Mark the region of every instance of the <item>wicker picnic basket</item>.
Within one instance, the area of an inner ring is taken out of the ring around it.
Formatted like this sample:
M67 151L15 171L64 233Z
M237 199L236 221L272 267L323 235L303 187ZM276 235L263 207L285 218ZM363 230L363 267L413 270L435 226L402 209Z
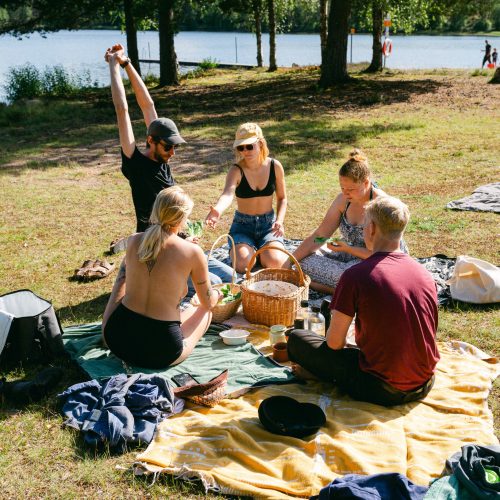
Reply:
M238 299L225 304L219 303L212 309L212 321L219 323L223 322L232 317L237 311L242 301L241 297ZM236 269L236 254L235 257L235 261L233 264L232 280L230 284L232 294L237 294L241 289L240 285L235 284ZM210 258L217 244L222 238L227 237L231 240L234 248L234 241L229 234L223 234L217 238L211 248L209 255ZM218 285L214 285L212 288L219 289L227 284L223 283Z
M293 325L301 300L308 300L310 277L304 274L299 263L293 255L281 247L267 245L258 250L253 256L247 268L245 281L241 284L243 308L243 314L248 321L255 324L271 325L278 324L289 326ZM252 277L250 272L258 255L269 248L277 249L287 254L295 265L296 270L271 268L259 270ZM252 284L262 280L282 281L294 284L298 287L297 291L284 295L272 296L250 289Z

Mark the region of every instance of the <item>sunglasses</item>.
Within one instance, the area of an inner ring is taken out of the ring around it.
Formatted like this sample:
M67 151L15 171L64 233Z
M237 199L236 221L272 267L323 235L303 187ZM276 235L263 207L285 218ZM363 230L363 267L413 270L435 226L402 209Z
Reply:
M235 148L240 152L244 151L245 149L249 151L252 151L254 148L254 144L250 144L246 145L240 145Z
M169 144L162 142L157 143L161 145L165 151L170 151L173 147L174 151L177 149L178 145L173 144Z

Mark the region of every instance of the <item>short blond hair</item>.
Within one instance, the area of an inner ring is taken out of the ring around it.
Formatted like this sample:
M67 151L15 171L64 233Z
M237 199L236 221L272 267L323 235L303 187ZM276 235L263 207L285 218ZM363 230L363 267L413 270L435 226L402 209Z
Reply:
M375 223L379 228L383 236L392 240L399 239L402 235L410 219L410 213L407 205L397 198L385 195L376 198L368 203L365 207L365 216L367 220Z
M193 208L193 202L189 196L183 189L178 186L172 186L159 192L155 200L150 217L151 224L145 232L138 250L138 257L140 262L144 262L155 260L161 250L165 233L170 229L183 225L187 220Z

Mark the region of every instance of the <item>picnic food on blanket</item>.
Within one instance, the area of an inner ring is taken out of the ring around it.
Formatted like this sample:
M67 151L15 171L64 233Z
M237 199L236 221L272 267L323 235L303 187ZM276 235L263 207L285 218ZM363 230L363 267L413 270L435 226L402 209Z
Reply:
M212 310L212 321L219 322L223 322L232 317L237 311L240 305L242 298L240 285L234 283L236 274L235 270L236 264L236 257L233 263L233 269L232 280L230 284L217 285L213 287L222 291L223 297ZM233 238L228 234L222 234L216 239L211 248L208 258L209 260L216 246L220 240L227 237L232 241L233 247L235 246Z
M237 288L231 288L233 287L229 284L224 284L224 285L219 288L219 289L222 294L221 298L219 300L220 303L225 304L237 300L241 298L241 291L238 286L238 291L235 293L232 292L237 290L235 289Z
M177 388L174 388L174 393L177 397L190 400L195 403L210 407L214 407L225 397L228 377L228 370L226 370L209 381L205 383Z
M262 280L254 283L249 286L249 289L258 292L271 296L276 296L287 295L291 293L297 293L298 287L292 283L281 281L266 280Z
M217 304L212 308L212 321L220 323L232 317L236 312L242 300L241 287L237 284L219 284L212 287L212 288L221 291L222 295ZM200 304L197 294L195 294L190 301L192 305L199 306Z
M74 273L73 278L79 281L88 281L96 279L100 279L105 277L109 275L115 268L114 263L110 263L105 260L104 261L98 260L87 260L83 262L82 267L75 269Z
M203 233L203 221L199 220L197 221L188 221L186 225L186 231L189 237L201 237Z
M308 299L309 285L311 281L309 277L304 274L298 261L292 254L280 246L270 244L258 250L252 257L247 268L245 281L241 284L244 319L252 323L270 326L276 324L282 324L286 326L293 326L301 300ZM269 268L256 271L252 276L250 272L258 256L269 248L278 250L286 254L294 263L294 269L285 269L281 268L275 269ZM278 283L270 285L268 284L258 285L259 282L267 282Z
M319 406L311 403L301 403L292 398L284 396L272 396L263 400L258 409L259 420L268 431L274 434L302 438L316 433L326 422L326 416Z
M336 243L342 239L338 237L315 237L314 240L315 243L319 243L323 244L325 243L329 243L335 246L338 246L338 243Z
M222 331L218 334L226 345L240 345L245 343L247 338L250 334L250 332L246 330L242 329L231 329Z

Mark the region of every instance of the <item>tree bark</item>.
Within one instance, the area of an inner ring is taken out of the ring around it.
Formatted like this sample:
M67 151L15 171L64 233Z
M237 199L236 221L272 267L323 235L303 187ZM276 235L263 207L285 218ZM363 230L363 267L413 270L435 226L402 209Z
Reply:
M321 60L324 61L326 52L327 41L327 37L328 29L327 30L328 22L328 0L320 0L319 6L320 8L320 34L321 56Z
M160 60L160 86L171 85L179 85L178 65L174 42L175 29L174 26L174 8L175 0L159 0L159 38Z
M268 8L269 34L269 44L270 48L269 59L269 67L268 71L277 71L276 54L276 30L275 7L274 0L267 0Z
M347 52L348 42L349 18L351 7L351 0L331 0L330 10L328 20L328 26L327 45L325 53L325 59L322 63L320 81L319 83L322 88L326 88L338 83L343 83L349 80L349 76L347 70Z
M377 72L382 70L382 45L381 40L383 29L383 14L381 5L376 0L372 0L372 35L373 39L372 50L372 62L366 70L366 72Z
M262 5L261 0L253 0L253 7L255 27L256 38L257 46L257 67L263 67L262 41L261 13Z
M138 47L137 38L137 32L136 25L133 13L133 0L124 0L125 28L126 32L127 48L127 52L132 64L140 76L141 74L139 59Z
M489 83L496 84L500 84L500 67L497 67L494 74L493 78L489 81Z

